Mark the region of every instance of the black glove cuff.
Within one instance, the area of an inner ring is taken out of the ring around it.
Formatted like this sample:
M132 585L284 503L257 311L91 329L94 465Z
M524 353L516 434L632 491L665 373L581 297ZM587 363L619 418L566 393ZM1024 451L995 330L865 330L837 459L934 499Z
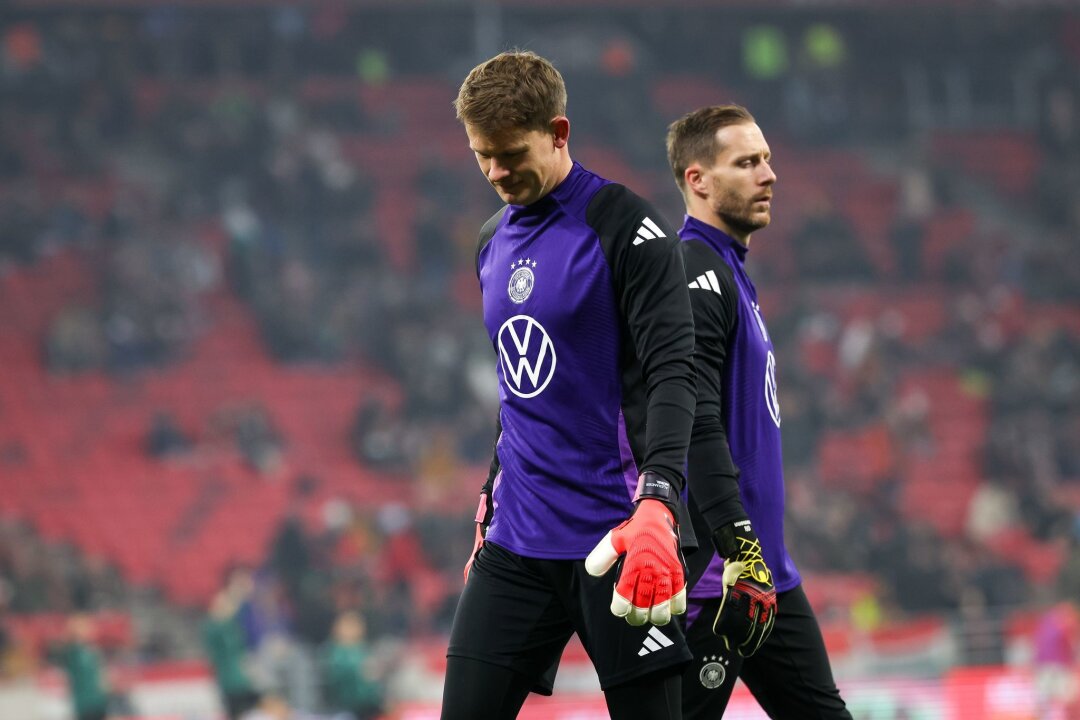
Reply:
M640 474L636 491L632 501L636 504L642 499L653 499L663 502L669 509L677 523L679 499L677 490L670 482L657 473L650 471L645 471Z
M669 505L675 505L677 498L675 489L670 482L655 472L645 471L639 476L637 488L633 499L635 503L646 498L659 500Z
M725 559L735 557L741 549L739 537L757 539L749 519L744 519L719 527L712 535L712 541L720 556Z

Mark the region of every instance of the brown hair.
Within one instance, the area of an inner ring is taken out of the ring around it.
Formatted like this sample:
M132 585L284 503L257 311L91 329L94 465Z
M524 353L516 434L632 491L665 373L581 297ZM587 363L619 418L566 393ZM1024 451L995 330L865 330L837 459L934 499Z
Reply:
M726 126L755 122L753 117L746 108L735 104L703 107L684 116L669 126L666 142L669 163L677 184L681 191L685 191L685 170L695 162L711 165L722 148L716 137L718 130Z
M512 128L531 130L547 130L552 119L566 114L567 95L564 81L560 73L549 61L530 51L508 51L500 54L476 66L468 75L462 84L454 104L457 118L467 125L473 126L488 134Z

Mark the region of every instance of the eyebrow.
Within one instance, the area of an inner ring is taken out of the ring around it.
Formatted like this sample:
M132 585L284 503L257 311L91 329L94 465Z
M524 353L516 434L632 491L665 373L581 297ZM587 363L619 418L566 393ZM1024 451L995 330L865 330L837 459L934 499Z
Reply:
M734 162L738 163L743 161L760 157L766 159L766 160L771 159L772 155L770 151L764 150L759 150L753 152L745 153L735 158Z
M528 145L521 145L504 149L500 152L491 152L484 149L479 149L470 145L470 148L473 152L486 155L508 155L528 151Z

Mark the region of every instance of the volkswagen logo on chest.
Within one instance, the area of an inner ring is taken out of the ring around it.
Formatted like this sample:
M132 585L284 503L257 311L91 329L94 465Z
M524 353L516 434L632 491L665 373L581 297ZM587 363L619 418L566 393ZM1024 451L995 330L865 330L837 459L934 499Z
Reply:
M507 387L513 394L526 399L539 395L550 383L556 369L556 353L551 339L541 324L529 315L516 315L505 321L499 330L497 340L503 379Z
M781 417L778 394L776 375L776 361L773 353L770 349L767 354L765 380L765 400L772 419L776 426L780 428L781 422Z

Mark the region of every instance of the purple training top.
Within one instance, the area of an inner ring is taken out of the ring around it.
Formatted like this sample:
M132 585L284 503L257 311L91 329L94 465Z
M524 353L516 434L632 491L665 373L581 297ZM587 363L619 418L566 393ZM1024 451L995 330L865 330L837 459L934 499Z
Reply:
M630 516L639 470L656 470L680 487L693 410L692 319L676 234L648 204L620 185L608 181L575 164L568 177L546 196L529 206L506 206L488 222L481 234L476 264L483 297L484 322L498 358L501 430L492 469L494 515L485 538L527 558L583 559L607 532Z

